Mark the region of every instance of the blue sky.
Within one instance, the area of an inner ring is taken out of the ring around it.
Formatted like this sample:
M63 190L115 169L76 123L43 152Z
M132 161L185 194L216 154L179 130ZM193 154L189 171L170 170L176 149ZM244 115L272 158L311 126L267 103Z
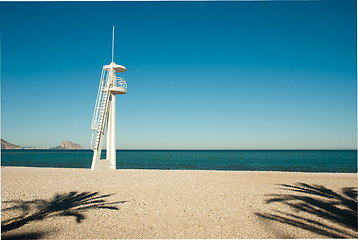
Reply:
M111 63L112 25L116 28L114 61L127 67L127 71L121 75L128 81L128 93L117 97L117 127L116 132L118 149L355 149L357 144L356 11L356 1L334 1L219 2L24 2L0 3L1 29L1 137L10 142L24 146L53 147L59 145L62 140L71 140L88 149L91 135L90 127L102 66Z

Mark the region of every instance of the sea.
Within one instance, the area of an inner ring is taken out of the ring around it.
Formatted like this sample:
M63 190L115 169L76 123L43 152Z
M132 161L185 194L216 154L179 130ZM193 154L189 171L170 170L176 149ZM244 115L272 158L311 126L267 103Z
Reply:
M357 150L117 150L116 154L117 162L117 169L154 169L177 170L217 170L240 171L277 171L300 172L332 172L353 173L357 173ZM51 167L52 168L90 168L93 154L93 150L35 150L37 149L25 150L1 150L1 166ZM102 158L105 158L105 149L102 153Z

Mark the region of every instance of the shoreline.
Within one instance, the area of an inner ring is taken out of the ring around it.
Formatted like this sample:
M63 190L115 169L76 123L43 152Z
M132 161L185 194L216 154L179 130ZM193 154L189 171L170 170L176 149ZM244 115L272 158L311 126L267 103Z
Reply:
M317 174L358 174L357 172L308 172L292 171L288 171L262 170L264 171L256 170L226 170L204 169L150 169L140 168L136 169L126 168L124 169L110 169L107 171L123 171L127 170L152 171L204 171L225 172L255 172L260 173L258 172L269 173L292 173ZM87 170L91 170L92 172L91 168L80 168L52 167L47 167L25 166L1 166L1 169L6 168L25 168L52 169L65 169L72 170L70 169ZM93 170L94 172L99 171L106 171L108 170Z
M1 167L2 238L87 239L138 239L142 238L153 239L184 239L223 238L230 239L253 238L265 239L270 238L358 238L356 226L356 210L345 210L351 208L350 202L356 202L357 173L317 173L295 172L184 170L119 169L91 171L91 169L61 168L9 167Z

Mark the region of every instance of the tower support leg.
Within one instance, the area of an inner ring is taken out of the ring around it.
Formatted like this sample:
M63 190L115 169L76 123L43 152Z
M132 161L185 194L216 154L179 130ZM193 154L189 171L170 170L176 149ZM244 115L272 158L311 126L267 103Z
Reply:
M116 169L116 147L115 130L116 132L115 123L115 116L116 112L115 105L116 98L115 94L111 94L110 96L110 100L109 104L110 106L110 110L108 118L107 137L107 148L106 159L110 164L110 168L115 169Z
M115 122L112 116L113 116L112 107L115 100L112 96L109 96L108 103L108 116L107 113L104 120L107 124L103 125L106 126L107 125L107 129L105 129L107 132L107 144L106 159L100 159L101 155L101 152L104 140L104 134L101 135L98 148L94 150L94 151L91 168L93 170L99 170L114 169L116 168L115 164L113 165L111 157L113 153L113 146L116 147L113 144L113 137L115 137L115 133L113 131L113 125L115 125Z
M91 166L91 170L93 170L100 169L102 164L101 165L101 161L100 159L101 153L103 142L102 140L100 143L100 144L99 148L94 150L94 152Z
M116 169L116 96L114 93L112 96L112 103L111 107L112 111L112 137L111 142L112 146L111 151L111 164L113 169Z

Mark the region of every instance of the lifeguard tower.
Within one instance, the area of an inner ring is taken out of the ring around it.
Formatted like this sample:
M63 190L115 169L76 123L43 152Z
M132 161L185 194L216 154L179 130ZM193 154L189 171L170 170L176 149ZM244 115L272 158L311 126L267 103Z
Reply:
M108 65L103 66L94 112L92 121L91 130L93 131L91 141L91 149L94 150L91 168L92 170L101 169L116 169L116 139L115 135L116 127L116 95L126 94L127 90L127 83L124 78L121 78L115 74L126 71L126 67L117 64L113 61L114 45L114 28L113 26L112 47L112 62ZM104 137L106 131L107 129L106 150L106 159L101 159L100 160Z

